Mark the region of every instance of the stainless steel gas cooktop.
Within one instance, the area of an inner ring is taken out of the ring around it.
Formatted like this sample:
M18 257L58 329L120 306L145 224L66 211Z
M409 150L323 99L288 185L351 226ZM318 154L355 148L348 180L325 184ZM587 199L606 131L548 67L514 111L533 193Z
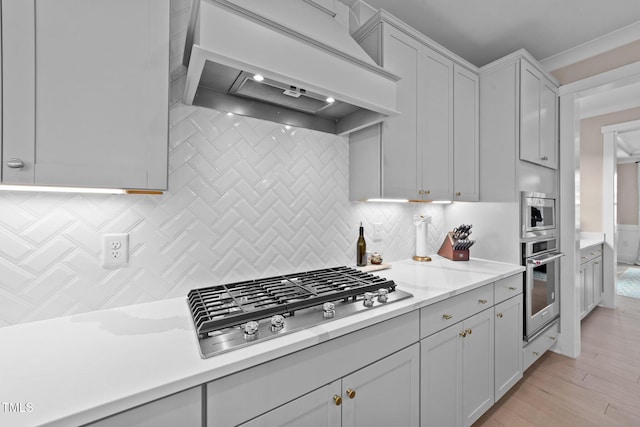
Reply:
M201 357L205 358L254 343L269 339L363 311L411 297L410 293L398 290L393 281L347 267L338 267L215 286L191 290L188 295L188 302L199 341Z

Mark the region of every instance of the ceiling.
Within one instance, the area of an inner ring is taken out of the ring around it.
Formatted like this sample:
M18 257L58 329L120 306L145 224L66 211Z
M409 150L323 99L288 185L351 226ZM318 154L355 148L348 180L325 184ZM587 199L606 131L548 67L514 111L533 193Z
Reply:
M525 49L537 59L542 60L636 22L640 20L640 0L444 0L364 0L375 9L384 9L458 55L479 67L500 58L521 48Z

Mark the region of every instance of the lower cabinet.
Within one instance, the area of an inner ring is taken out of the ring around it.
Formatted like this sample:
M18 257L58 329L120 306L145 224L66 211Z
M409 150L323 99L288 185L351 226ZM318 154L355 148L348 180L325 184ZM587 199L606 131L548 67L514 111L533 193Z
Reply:
M315 427L356 426L406 426L417 427L419 423L419 347L417 343L409 347L275 409L242 425L246 427L295 426Z
M87 425L93 427L173 427L177 426L186 427L201 427L203 422L202 399L202 387L195 387L132 409L109 417Z
M426 338L421 341L421 426L469 426L494 404L494 309L487 309Z
M495 305L494 309L495 317L495 398L496 402L514 385L522 378L523 374L522 346L523 326L523 301L522 294Z
M603 291L602 262L602 245L581 249L580 281L581 303L580 317L583 318L594 308L600 303Z
M382 425L417 426L419 422L419 314L416 310L278 358L212 381L206 385L207 427L233 427L247 422L249 426L294 425L324 425L367 426Z

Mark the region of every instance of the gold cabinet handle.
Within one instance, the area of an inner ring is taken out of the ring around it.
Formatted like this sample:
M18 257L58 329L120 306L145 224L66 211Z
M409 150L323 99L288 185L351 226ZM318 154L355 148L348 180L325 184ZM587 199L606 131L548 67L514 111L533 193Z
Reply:
M539 353L537 352L533 352L533 355L537 357L538 355L539 357Z
M478 302L482 304L486 304L488 301L485 299L479 299Z
M450 320L452 317L452 315L447 314L443 314L442 318L445 320Z
M424 194L424 190L419 190L419 194L422 195Z
M511 291L515 291L518 289L515 287L509 287L508 289Z
M354 399L356 395L356 394L355 390L348 388L346 391L347 396L351 399Z
M460 197L461 196L461 192L456 192L455 195L456 197Z
M466 331L468 335L472 334L472 329L468 328L470 329L466 329Z
M593 255L597 255L597 252L591 252L590 255L595 256Z
M467 336L467 332L465 330L461 330L463 331L459 332L459 335L464 338L465 337Z
M554 341L556 340L556 337L552 336L549 336L549 340L550 339Z
M588 259L588 257L586 256L581 256L581 259Z
M497 313L496 317L497 316L499 318L503 318L503 313Z
M334 395L333 398L333 400L336 406L340 406L342 402L342 398L338 395Z
M424 194L429 195L430 194L430 190L426 190L424 193Z

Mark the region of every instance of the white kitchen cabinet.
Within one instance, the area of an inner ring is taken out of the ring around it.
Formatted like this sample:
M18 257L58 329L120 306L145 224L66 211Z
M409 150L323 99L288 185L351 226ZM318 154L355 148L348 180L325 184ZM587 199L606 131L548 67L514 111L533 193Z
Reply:
M87 425L93 427L173 427L177 426L186 427L202 427L202 387L196 387L126 411Z
M377 362L292 401L252 420L242 425L246 427L313 426L321 427L396 426L418 427L419 422L419 347L417 343Z
M558 139L557 124L558 111L557 107L558 99L557 87L551 82L537 69L522 58L521 63L521 107L520 112L521 120L520 159L555 169L557 165Z
M341 413L340 408L336 403L342 403L342 387L341 380L337 380L325 386L311 392L247 422L242 424L243 427L267 427L271 426L276 427L295 427L299 426L312 427L333 427L341 425Z
M522 50L480 68L480 145L480 200L490 202L519 202L521 191L558 194L557 154L558 150L558 137L557 80L543 69L526 51Z
M487 309L426 338L421 341L421 426L469 426L494 404L494 309Z
M478 188L478 111L479 97L477 76L469 65L460 60L405 24L382 10L353 35L372 58L385 68L401 77L398 86L397 108L402 114L386 120L381 124L350 134L350 200L361 200L376 198L422 200L454 200L455 173L461 188L455 190L455 200L477 200ZM461 157L454 162L455 139L459 143L458 152ZM455 172L454 168L459 162L461 171Z
M603 291L602 262L602 245L585 248L581 250L580 279L581 308L580 313L581 320L594 309L601 301Z
M162 190L167 188L169 48L169 0L99 0L88 2L84 0L2 0L2 76L3 98L2 183L14 184Z
M523 362L523 371L525 371L546 352L546 351L555 346L557 342L559 334L558 332L560 320L556 320L543 332L525 345L522 349L523 355L522 354Z
M500 303L494 307L495 321L495 389L494 396L496 402L514 385L523 377L522 353L523 321L523 301L522 294L518 295Z
M454 188L454 201L479 201L479 78L477 74L457 64L454 64L454 128L453 132L454 142L453 168L454 174L453 182Z
M300 417L307 419L316 419L320 425L328 417L319 396L325 396L331 408L335 408L334 395L341 396L340 418L350 420L354 412L358 423L371 417L384 418L387 411L403 420L403 415L395 411L419 414L418 396L419 378L418 369L419 313L414 311L270 361L213 381L207 384L207 426L212 427L226 427L239 425L261 417L277 408L286 408L274 415L268 415L266 420L273 419L275 424ZM382 398L390 400L397 409L389 405L377 407L373 414L360 414L364 407L368 411L379 403ZM309 393L340 380L339 392L331 388L309 397ZM345 391L350 388L357 392L353 399L349 399ZM305 401L296 400L306 395ZM291 409L285 409L293 402ZM416 414L411 419L418 419Z
M342 427L364 427L377 425L386 426L405 426L417 427L419 423L419 401L420 385L419 366L420 362L419 351L419 343L414 345L353 373L342 379L343 402L342 407Z

